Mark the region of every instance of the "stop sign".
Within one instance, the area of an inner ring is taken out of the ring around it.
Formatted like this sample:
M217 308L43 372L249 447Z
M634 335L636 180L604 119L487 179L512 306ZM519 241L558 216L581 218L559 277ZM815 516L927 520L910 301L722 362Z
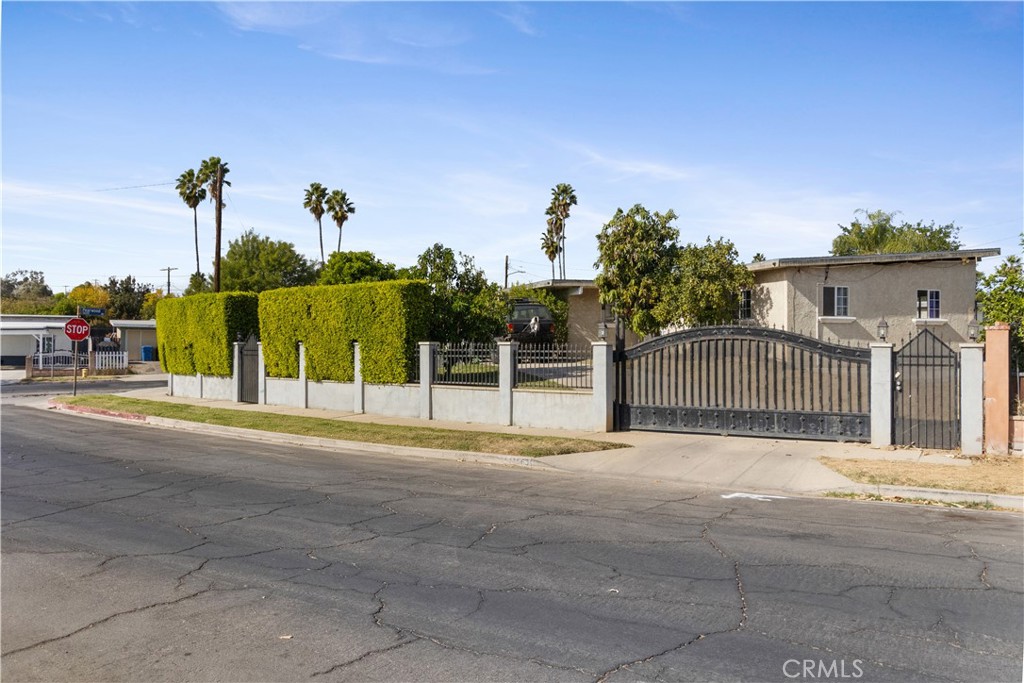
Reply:
M65 333L68 338L73 341L78 342L82 341L89 337L90 333L90 324L85 320L77 317L68 321L64 328Z

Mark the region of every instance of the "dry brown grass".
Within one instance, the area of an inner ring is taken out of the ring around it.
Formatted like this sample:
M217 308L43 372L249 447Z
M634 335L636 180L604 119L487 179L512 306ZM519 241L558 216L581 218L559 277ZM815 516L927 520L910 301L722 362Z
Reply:
M854 481L870 484L942 489L997 494L1024 495L1024 458L1012 456L989 456L984 458L972 459L969 465L949 465L890 460L818 458L824 465Z

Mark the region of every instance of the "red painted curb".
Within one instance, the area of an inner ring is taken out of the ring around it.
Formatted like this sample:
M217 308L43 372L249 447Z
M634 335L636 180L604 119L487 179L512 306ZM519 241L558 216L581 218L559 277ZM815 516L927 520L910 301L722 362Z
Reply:
M144 422L147 420L147 416L138 414L81 406L70 405L59 401L52 400L48 403L53 407L63 410L118 418L123 419Z

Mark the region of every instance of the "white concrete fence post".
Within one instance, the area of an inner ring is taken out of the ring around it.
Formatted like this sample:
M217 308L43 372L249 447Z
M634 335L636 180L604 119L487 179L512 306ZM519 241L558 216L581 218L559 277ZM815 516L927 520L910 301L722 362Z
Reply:
M262 342L257 342L258 369L258 403L262 405L267 405L267 391L266 370L264 354L263 353Z
M499 407L498 424L510 427L513 423L513 392L515 373L515 358L519 343L511 340L498 342L499 360Z
M886 447L893 444L893 345L888 343L870 343L870 423L871 445L876 448Z
M961 394L960 398L961 420L961 451L963 455L978 456L983 455L984 432L984 344L965 343L960 345L961 363Z
M419 342L419 372L420 390L419 394L420 404L419 414L421 419L432 420L432 386L434 375L434 360L439 343L434 342Z
M610 432L613 428L613 408L615 388L614 377L613 346L607 342L592 342L593 357L592 366L592 382L593 392L594 430L600 432Z
M364 414L364 384L361 369L361 359L359 342L354 342L354 399L353 412L360 414Z
M242 352L243 344L239 342L233 342L233 361L232 370L233 392L233 401L239 404L242 400Z
M301 388L301 408L308 408L308 385L306 367L306 351L303 342L298 342L298 352L299 376L298 380Z

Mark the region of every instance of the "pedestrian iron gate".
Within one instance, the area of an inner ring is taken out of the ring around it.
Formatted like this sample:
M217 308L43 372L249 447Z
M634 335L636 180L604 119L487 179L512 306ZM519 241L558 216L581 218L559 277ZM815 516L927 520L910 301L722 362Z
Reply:
M914 446L922 448L955 449L960 448L960 366L959 355L926 328L894 354L893 406L894 410L894 443L898 445Z
M255 335L251 335L244 344L241 351L241 365L240 369L241 381L241 393L240 398L241 402L254 404L259 402L258 394L259 390L259 374L258 339Z
M870 437L869 400L869 349L840 346L780 330L739 326L721 326L686 330L650 340L616 354L616 429L690 432L846 441L868 441Z

